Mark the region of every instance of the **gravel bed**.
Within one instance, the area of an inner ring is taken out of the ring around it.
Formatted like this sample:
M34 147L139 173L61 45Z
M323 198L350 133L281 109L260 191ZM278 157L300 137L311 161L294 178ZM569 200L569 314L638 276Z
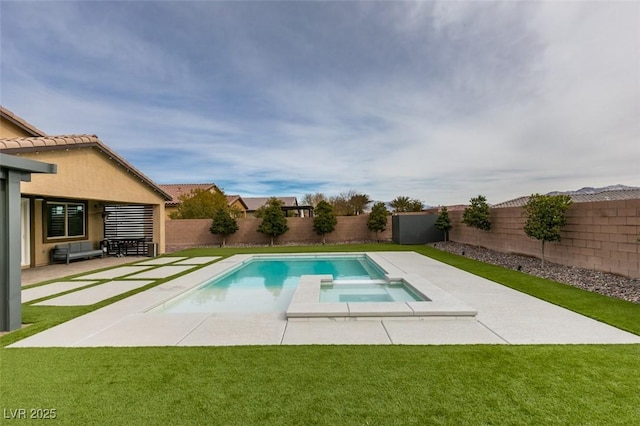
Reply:
M428 245L441 250L461 255L477 260L515 270L519 270L528 274L553 280L586 290L640 304L640 280L604 272L561 265L546 261L543 269L540 259L519 255L498 252L483 248L452 242L439 242Z

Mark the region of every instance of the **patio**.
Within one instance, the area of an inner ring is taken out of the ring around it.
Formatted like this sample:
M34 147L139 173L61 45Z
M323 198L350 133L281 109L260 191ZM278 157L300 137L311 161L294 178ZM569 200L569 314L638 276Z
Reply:
M312 344L599 344L640 343L640 337L586 317L412 252L376 252L387 262L405 272L423 277L478 311L476 318L438 317L415 319L393 318L323 319L286 319L283 314L230 315L218 313L172 314L149 311L154 307L192 288L235 265L244 256L233 256L222 261L175 258L138 259L137 265L120 266L100 274L85 274L75 279L97 278L113 280L96 286L108 286L112 283L134 281L133 277L153 279L163 276L169 278L173 272L165 269L191 263L194 270L157 286L17 342L9 347L170 346L281 345ZM150 271L167 271L157 275L132 271L132 267L140 267L155 265Z
M71 262L69 265L61 263L25 269L21 271L21 283L23 287L29 285L57 279L100 269L108 268L138 261L144 258L138 257L124 256L126 257L114 257L96 258L87 260Z

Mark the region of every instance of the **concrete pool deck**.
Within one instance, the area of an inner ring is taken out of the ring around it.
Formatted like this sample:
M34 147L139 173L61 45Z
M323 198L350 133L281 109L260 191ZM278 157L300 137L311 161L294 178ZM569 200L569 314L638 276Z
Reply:
M152 311L153 308L248 259L251 255L238 255L216 262L100 309L12 344L7 347L84 347L107 346L213 346L238 345L357 344L640 344L640 337L575 313L412 252L374 252L375 258L399 273L420 277L478 312L475 317L441 316L411 318L389 317L286 318L284 314L168 313Z

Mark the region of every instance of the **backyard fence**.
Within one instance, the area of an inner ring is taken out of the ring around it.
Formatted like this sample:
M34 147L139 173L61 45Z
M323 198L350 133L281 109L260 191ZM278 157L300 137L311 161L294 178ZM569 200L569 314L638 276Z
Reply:
M167 252L174 251L186 248L199 247L219 246L223 240L221 236L211 234L209 230L211 223L211 219L184 219L180 220L167 220L165 224ZM336 228L332 233L326 235L326 244L333 244L354 242L385 241L391 241L392 232L391 217L389 217L386 230L376 235L367 228L368 214L356 216L339 216ZM313 218L307 218L292 217L287 219L289 230L283 235L277 238L275 243L279 245L290 244L318 244L322 242L322 237L315 234L313 230ZM237 232L226 237L226 245L269 245L270 237L256 231L262 219L250 217L237 219L239 228Z
M566 214L568 224L561 230L562 242L545 243L545 257L548 261L560 264L608 272L636 278L640 277L640 199L581 203L573 203ZM462 224L462 211L449 211L453 227L448 235L451 241L481 246L496 251L540 257L541 242L526 236L523 229L526 218L521 207L491 209L491 231L485 232ZM211 219L192 219L188 220L167 220L166 225L166 240L167 252L193 247L219 246L222 240L221 236L210 234ZM368 230L366 223L369 215L340 216L335 231L326 235L326 243L331 244L357 242L376 241L376 235ZM289 231L276 239L276 244L320 244L323 238L313 232L313 218L287 218ZM256 231L262 219L252 218L238 219L239 230L226 238L227 245L269 245L270 238ZM380 241L388 242L392 240L392 218L390 215L386 230L377 236Z
M566 213L567 223L561 230L562 241L545 243L545 259L555 263L613 273L640 279L640 199L577 203L572 204ZM491 208L491 230L487 232L478 230L462 224L462 211L449 211L453 227L450 233L450 241L475 245L479 242L480 246L496 251L540 257L541 251L541 242L526 236L523 230L525 219L522 207Z

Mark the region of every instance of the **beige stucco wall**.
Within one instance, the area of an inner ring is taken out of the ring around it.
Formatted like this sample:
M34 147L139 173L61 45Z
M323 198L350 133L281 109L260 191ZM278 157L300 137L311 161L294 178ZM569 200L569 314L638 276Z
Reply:
M9 121L4 119L0 119L0 138L13 138L28 137L33 136L30 134L20 127Z
M159 253L165 253L165 225L164 198L149 186L98 149L93 147L85 147L65 150L48 151L20 154L24 157L57 165L57 175L32 175L31 182L21 182L21 191L23 195L35 195L55 199L88 201L87 239L97 244L104 236L102 213L104 204L115 204L119 203L153 205L154 227L154 242L158 243ZM42 201L36 200L33 211L32 232L34 236L32 253L36 266L47 264L49 260L49 252L56 243L44 243L42 220Z
M166 241L164 203L164 199L161 203L153 206L154 236L153 234L154 242L158 243L158 254L164 254L166 251Z
M177 212L178 209L177 206L165 206L165 215L167 220L171 220L170 216L172 212Z
M49 263L49 254L51 249L57 244L61 244L61 242L45 242L43 220L43 200L34 200L34 207L32 211L31 231L33 235L33 239L32 256L35 258L31 261L37 266L42 266ZM87 225L87 240L94 242L94 248L98 248L98 242L104 238L104 223L102 217L102 206L94 201L89 201L88 206Z
M53 197L100 200L117 203L154 204L165 204L162 196L114 161L108 159L107 155L94 147L64 150L48 151L36 153L25 153L20 156L57 165L57 175L34 174L30 182L22 182L21 189L23 194L35 194Z

